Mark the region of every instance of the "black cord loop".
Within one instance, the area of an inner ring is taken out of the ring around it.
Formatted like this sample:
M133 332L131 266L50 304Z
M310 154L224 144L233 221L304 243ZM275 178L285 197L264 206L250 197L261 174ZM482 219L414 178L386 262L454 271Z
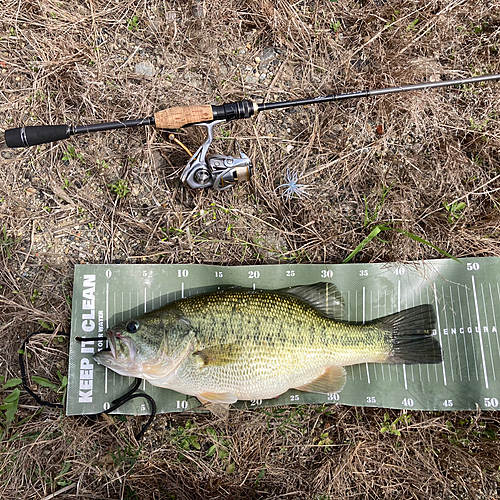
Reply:
M22 383L23 387L35 400L39 405L43 406L47 406L55 408L64 408L64 405L60 403L54 403L47 401L42 400L37 394L32 391L28 385L27 379L26 368L24 360L25 349L27 344L31 337L41 334L55 334L54 330L41 330L41 331L30 333L24 341L19 352L19 362L20 366ZM69 334L63 332L59 332L55 335L69 337Z
M108 414L117 409L130 400L138 398L144 398L149 402L151 413L149 419L143 426L141 430L135 437L137 440L141 439L154 420L157 412L157 406L153 397L143 392L136 392L139 388L142 379L137 378L132 387L123 395L113 400L111 405L108 409L96 414L98 416L104 414ZM64 408L64 405L60 403L54 403L44 400L38 395L32 391L28 384L26 367L24 358L26 346L29 341L33 336L42 334L49 335L54 334L55 330L40 330L29 334L24 341L19 352L19 362L21 373L22 384L24 389L31 395L40 406L46 406L56 408ZM59 332L55 335L60 336L71 337L67 332ZM78 340L86 340L79 337ZM97 339L102 341L102 338Z
M136 378L136 381L132 387L125 395L121 396L112 402L112 406L108 409L104 411L97 414L99 416L103 414L108 414L117 409L127 402L133 399L140 398L144 398L149 402L151 410L149 418L147 422L143 426L140 432L135 436L136 440L141 439L154 420L157 410L157 406L155 401L153 397L143 392L135 392L141 383L142 379Z

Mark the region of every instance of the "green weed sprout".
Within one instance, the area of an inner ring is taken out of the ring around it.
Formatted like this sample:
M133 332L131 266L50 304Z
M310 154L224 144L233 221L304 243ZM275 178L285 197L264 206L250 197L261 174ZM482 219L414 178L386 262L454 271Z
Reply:
M117 199L118 200L127 196L130 192L127 181L123 179L119 179L114 182L110 184L108 184L108 186L112 192L116 195Z

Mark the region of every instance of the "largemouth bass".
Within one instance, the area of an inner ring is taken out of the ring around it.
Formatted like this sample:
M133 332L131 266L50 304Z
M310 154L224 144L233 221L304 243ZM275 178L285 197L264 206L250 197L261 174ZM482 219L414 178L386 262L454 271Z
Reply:
M244 400L274 398L292 388L304 391L327 394L340 392L346 383L345 366L361 363L439 363L443 361L440 343L431 335L436 321L433 305L424 304L362 324L343 321L344 308L340 292L332 283L319 283L314 285L300 286L277 291L256 291L234 288L219 292L195 296L177 301L142 316L125 321L108 330L109 349L94 354L95 361L122 375L142 378L154 385L197 397L201 402L228 403Z

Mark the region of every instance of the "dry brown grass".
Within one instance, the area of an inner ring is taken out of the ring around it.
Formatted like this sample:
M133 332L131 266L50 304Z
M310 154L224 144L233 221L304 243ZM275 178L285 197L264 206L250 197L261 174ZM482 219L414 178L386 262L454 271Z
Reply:
M188 156L162 133L151 128L74 137L70 141L13 151L1 146L0 171L0 373L8 379L18 376L17 351L23 338L43 322L68 330L73 265L80 262L182 262L235 264L289 262L341 262L378 223L390 223L418 235L456 256L500 256L499 84L493 83L457 89L452 88L265 113L253 119L226 124L214 143L214 152L227 152L235 138L255 162L254 180L228 193L189 191L178 180ZM271 101L499 72L500 4L494 0L358 0L288 2L283 0L107 1L3 0L0 21L0 130L23 124L81 124L145 116L174 105L230 102L250 97ZM134 441L138 420L68 418L49 408L39 413L24 393L15 423L4 431L0 447L0 498L43 499L71 484L76 485L55 498L191 499L196 498L469 498L499 498L498 418L495 413L410 413L410 422L399 421L400 436L380 432L386 411L354 408L292 408L250 412L232 411L226 423L207 416L161 415L141 444ZM356 258L365 261L399 261L439 257L435 251L402 235L388 233L385 242L374 240ZM45 352L42 342L35 343L30 367L40 375L53 378L65 366L64 347ZM288 167L310 186L311 197L284 203L277 189ZM195 127L181 133L181 139L194 151L204 136ZM393 186L374 220L364 228L365 201L372 214L387 186ZM132 193L118 201L107 185L124 178ZM277 49L277 57L263 70L255 60L267 46ZM155 66L155 77L136 76L135 65L148 60ZM450 219L444 205L464 201L460 217ZM70 145L76 149L72 158L62 160ZM389 411L387 417L392 423L403 414ZM268 75L255 83L253 70Z

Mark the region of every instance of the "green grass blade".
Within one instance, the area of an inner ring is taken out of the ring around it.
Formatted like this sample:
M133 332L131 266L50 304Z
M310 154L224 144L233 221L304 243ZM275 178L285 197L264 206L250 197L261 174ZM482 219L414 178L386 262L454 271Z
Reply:
M22 380L18 378L14 378L9 380L4 384L2 388L5 389L14 387L21 384L22 382Z
M50 381L42 377L36 376L32 376L31 378L33 382L34 382L43 387L46 387L55 390L57 390L58 386Z
M429 246L443 255L456 261L462 264L462 261L445 251L436 246L424 239L410 232L401 229L395 228L389 228L387 229L392 229L416 241L424 244Z
M346 259L344 259L343 263L349 262L358 253L374 238L382 231L389 229L389 227L382 225L377 225L370 233L354 250Z
M373 239L378 236L379 233L386 230L393 230L410 238L416 241L429 246L435 250L443 255L456 261L462 264L462 261L445 251L436 246L419 236L412 233L408 231L381 224L378 224L370 233L354 250L342 263L347 263L369 243Z

